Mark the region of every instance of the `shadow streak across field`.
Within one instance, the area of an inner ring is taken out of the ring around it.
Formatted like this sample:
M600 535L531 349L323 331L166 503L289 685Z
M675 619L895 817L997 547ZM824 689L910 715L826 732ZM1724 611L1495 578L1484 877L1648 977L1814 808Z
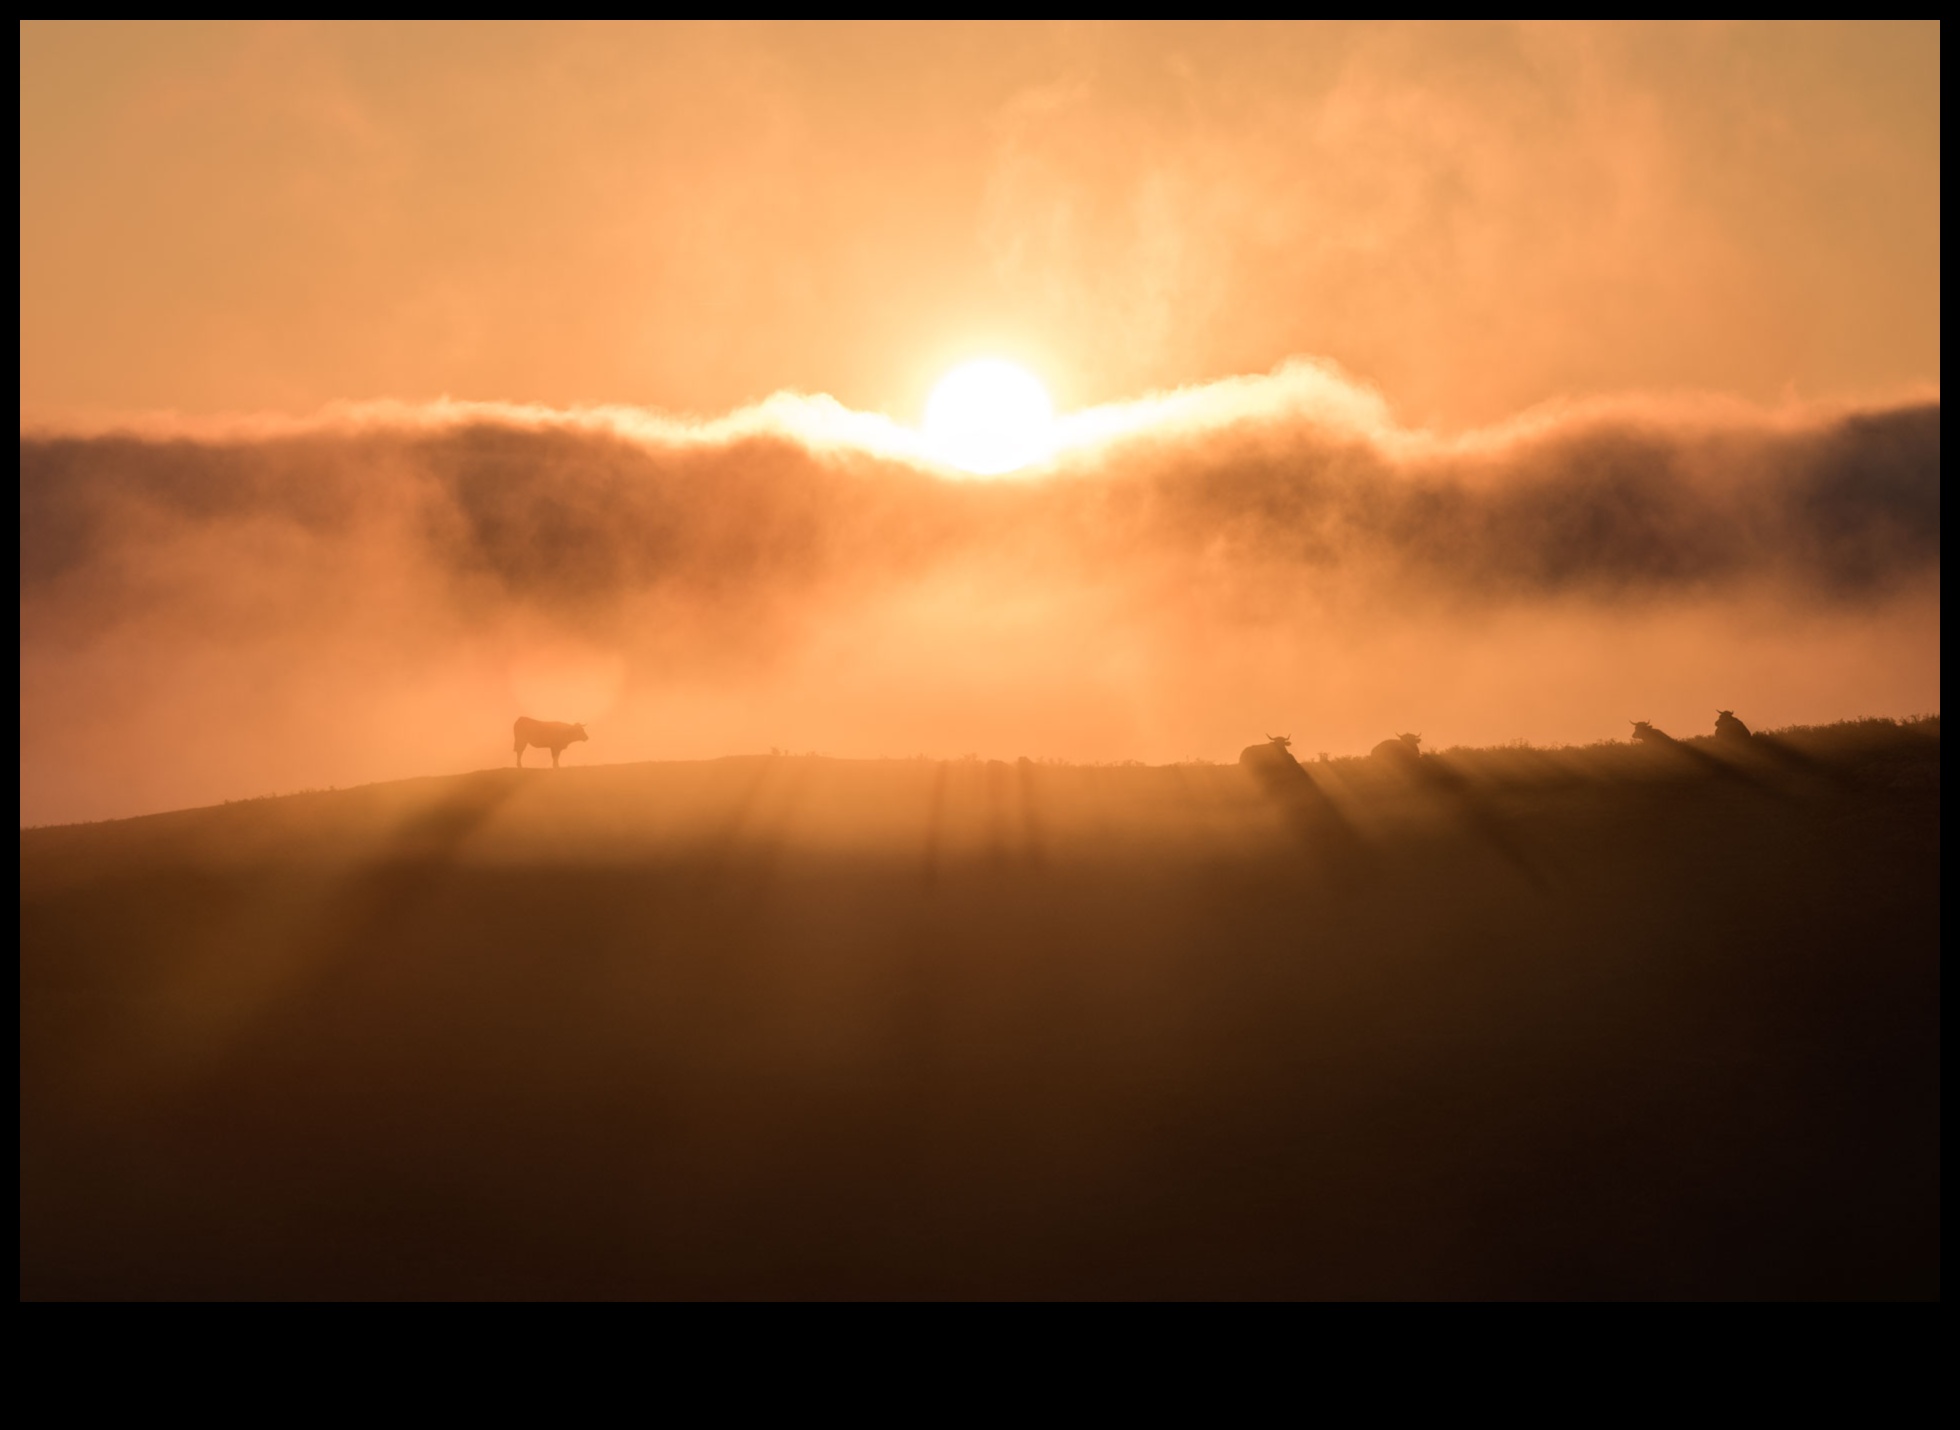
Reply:
M469 839L523 788L527 780L552 777L544 771L485 771L458 779L452 790L402 822L369 865L351 876L336 901L341 927L332 937L358 936L360 931L401 918L426 899L437 881L443 877Z
M21 1290L23 1297L1937 1297L1939 1286L1939 756L1937 732L1877 728L1788 738L1831 776L1773 801L1640 750L1450 752L1442 781L1392 777L1358 761L1301 772L1280 810L1238 770L739 761L456 780L21 836ZM168 1075L178 1045L128 1035L214 994L209 972L265 958L271 945L307 950L306 974L255 1003L193 1077ZM1303 878L1303 854L1345 838L1368 851L1369 879ZM186 849L224 850L285 820L278 860L190 868ZM1556 879L1499 878L1479 809ZM1038 820L1042 861L1014 857L1015 785Z
M1542 892L1551 886L1543 861L1529 850L1520 830L1502 814L1494 797L1478 789L1464 773L1441 756L1426 756L1408 763L1402 772L1413 785L1455 815L1490 850L1534 888Z
M1303 766L1283 750L1244 767L1265 798L1277 808L1290 835L1319 863L1335 876L1359 876L1365 874L1373 863L1367 840L1353 820Z

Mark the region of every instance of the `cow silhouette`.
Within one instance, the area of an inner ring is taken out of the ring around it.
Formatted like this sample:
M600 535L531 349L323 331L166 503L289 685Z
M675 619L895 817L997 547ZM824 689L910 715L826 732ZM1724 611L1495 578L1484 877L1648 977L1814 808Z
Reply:
M1747 726L1729 710L1720 710L1717 716L1714 732L1718 738L1733 740L1747 740L1751 738L1751 733Z
M1632 721L1633 731L1632 740L1637 743L1644 743L1659 746L1672 746L1678 743L1672 737L1645 721Z
M1412 762L1420 759L1419 746L1422 736L1418 734L1405 733L1378 743L1371 751L1371 757L1384 762Z
M570 744L590 739L583 725L536 720L528 717L518 717L513 726L514 749L518 767L522 768L522 755L528 745L550 750L554 769L558 767L560 754Z
M1286 828L1319 857L1332 861L1332 866L1352 873L1365 855L1352 824L1290 751L1290 737L1269 735L1264 743L1248 746L1241 754L1239 762L1264 797L1276 806Z
M1290 737L1284 736L1268 736L1266 743L1249 746L1240 754L1239 764L1253 774L1269 782L1275 777L1286 778L1296 773L1303 773L1296 758L1290 752Z

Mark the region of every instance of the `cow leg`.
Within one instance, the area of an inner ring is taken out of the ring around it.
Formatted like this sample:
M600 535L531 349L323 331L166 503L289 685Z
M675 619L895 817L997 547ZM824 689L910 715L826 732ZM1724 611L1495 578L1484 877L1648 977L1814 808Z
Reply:
M559 758L561 747L551 747L552 764L554 769L559 768Z
M522 768L522 758L524 749L524 745L520 743L515 747L516 759L516 764L518 768Z

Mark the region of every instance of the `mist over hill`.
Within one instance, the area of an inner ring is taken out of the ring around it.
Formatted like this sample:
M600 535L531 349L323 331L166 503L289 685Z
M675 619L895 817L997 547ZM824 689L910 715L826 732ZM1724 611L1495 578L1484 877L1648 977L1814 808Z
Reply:
M135 813L295 787L341 785L494 763L515 714L589 722L601 758L704 757L780 746L850 756L965 753L1086 760L1228 758L1251 732L1283 730L1339 754L1406 727L1450 743L1587 741L1622 733L1631 718L1705 731L1718 705L1770 724L1938 706L1939 402L1771 413L1705 402L1633 399L1554 410L1451 440L1397 428L1377 396L1308 364L1085 417L1096 432L1031 481L953 482L880 443L886 427L813 399L786 399L716 423L477 407L90 436L21 437L21 820L35 822Z

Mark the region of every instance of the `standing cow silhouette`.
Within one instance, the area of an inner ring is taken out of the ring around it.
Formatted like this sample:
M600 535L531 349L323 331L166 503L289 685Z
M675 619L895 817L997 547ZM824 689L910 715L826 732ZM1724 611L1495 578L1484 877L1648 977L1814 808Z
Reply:
M587 741L589 737L582 723L572 724L536 720L528 717L518 717L513 726L514 751L518 768L522 768L523 753L528 745L548 749L551 754L553 768L558 768L560 753L571 743Z

